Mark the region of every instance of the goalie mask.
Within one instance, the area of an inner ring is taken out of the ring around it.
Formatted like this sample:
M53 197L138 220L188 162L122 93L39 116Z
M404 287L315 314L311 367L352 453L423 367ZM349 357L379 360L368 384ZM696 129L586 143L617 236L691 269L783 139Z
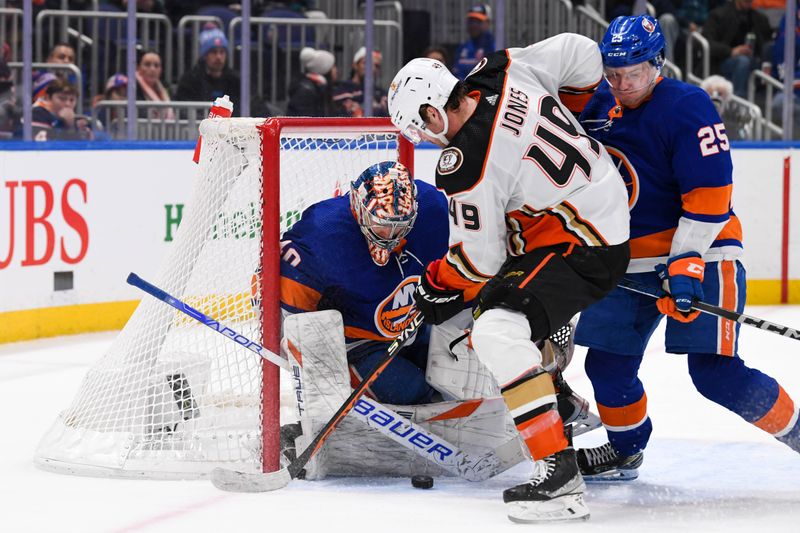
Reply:
M416 186L408 169L399 162L387 161L370 166L355 180L351 182L350 201L352 212L367 241L372 259L377 265L382 266L386 264L392 251L401 244L402 239L412 230L417 214Z

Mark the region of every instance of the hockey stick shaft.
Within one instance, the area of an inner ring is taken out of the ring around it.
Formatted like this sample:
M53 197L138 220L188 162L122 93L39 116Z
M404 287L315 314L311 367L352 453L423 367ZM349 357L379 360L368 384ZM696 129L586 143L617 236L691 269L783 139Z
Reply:
M746 325L770 332L796 340L800 340L800 330L778 324L762 319L713 305L696 299L692 304L692 308L701 312L723 318L731 320L740 324ZM630 291L656 298L660 298L668 295L667 292L657 287L650 286L628 279L624 279L617 285Z
M257 354L278 367L288 370L289 366L287 360L232 329L221 324L217 321L141 278L133 272L128 275L127 282L180 311L245 348Z
M368 374L362 378L361 382L329 420L303 452L287 467L290 477L294 479L323 444L330 434L347 414L352 410L358 400L366 391L369 386L374 382L393 359L398 352L414 335L419 328L423 321L422 315L417 313L412 318L410 323L389 346L384 356Z

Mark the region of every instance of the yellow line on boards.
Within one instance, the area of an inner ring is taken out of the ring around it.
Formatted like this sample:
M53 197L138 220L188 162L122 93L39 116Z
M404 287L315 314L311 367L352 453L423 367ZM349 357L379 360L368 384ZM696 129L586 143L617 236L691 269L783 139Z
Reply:
M0 312L0 321L4 326L0 330L0 343L12 342L65 335L121 329L128 320L140 301L124 301L118 302L96 303L33 309L17 311Z

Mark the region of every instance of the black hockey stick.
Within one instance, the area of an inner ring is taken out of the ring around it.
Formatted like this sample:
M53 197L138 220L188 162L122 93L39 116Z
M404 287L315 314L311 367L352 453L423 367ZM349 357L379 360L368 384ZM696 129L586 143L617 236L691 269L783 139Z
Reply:
M796 340L800 340L800 330L777 324L766 320L751 316L710 304L696 299L692 304L692 308L701 312L723 318L728 319L741 324L750 326ZM669 294L663 289L642 284L633 280L623 279L618 286L633 292L646 295L655 298L660 298Z

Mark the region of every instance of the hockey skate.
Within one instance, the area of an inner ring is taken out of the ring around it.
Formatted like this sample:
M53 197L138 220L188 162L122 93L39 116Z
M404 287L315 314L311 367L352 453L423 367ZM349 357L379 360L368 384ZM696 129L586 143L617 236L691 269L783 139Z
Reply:
M504 491L503 498L507 506L509 520L518 523L530 523L585 519L589 519L589 510L583 501L584 483L576 462L574 449L567 448L535 463L533 476L530 481Z
M553 382L557 392L557 408L565 426L570 426L572 436L578 436L603 426L599 416L590 411L589 406L589 402L573 391L564 379L560 371L553 377Z
M633 455L623 457L619 455L609 442L599 447L577 450L577 463L585 480L591 482L603 482L630 481L638 478L638 467L643 463L643 452L639 452Z

